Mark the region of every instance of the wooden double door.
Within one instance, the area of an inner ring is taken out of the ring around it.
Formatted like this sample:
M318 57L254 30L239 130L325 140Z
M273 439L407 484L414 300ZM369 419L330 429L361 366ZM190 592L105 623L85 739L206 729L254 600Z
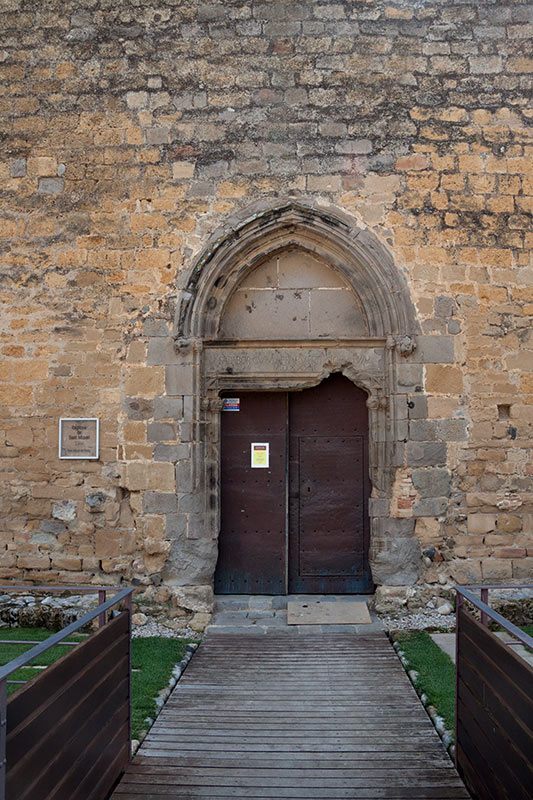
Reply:
M226 397L221 422L221 523L218 561L215 576L215 592L223 594L352 593L369 593L373 587L368 561L368 499L370 492L368 472L368 418L365 393L337 373L314 388L292 392L242 392L239 397Z

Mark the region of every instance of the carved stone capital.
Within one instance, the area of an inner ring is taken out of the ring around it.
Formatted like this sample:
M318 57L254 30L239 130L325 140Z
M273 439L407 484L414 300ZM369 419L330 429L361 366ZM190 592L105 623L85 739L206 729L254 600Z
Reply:
M182 355L190 351L192 344L192 340L188 338L182 337L178 335L174 337L174 346L175 352Z
M389 402L388 398L380 394L373 394L368 397L366 404L368 406L366 407L372 410L376 410L380 409L385 410L389 407Z
M218 412L222 410L223 406L223 399L219 397L204 397L201 401L201 407L203 411Z
M404 335L402 336L396 337L395 342L396 348L398 352L401 356L406 357L412 354L417 347L416 342L412 336L408 335Z

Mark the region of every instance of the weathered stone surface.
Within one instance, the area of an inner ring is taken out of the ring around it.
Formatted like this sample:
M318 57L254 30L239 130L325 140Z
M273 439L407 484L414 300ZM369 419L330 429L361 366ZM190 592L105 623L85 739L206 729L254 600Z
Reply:
M143 506L143 511L146 513L156 513L161 514L177 512L177 495L173 493L167 493L148 491L144 493Z
M408 465L414 466L437 466L446 464L446 444L439 442L408 442L406 448L406 460Z
M168 419L178 419L182 417L183 413L183 398L167 397L156 397L155 402L154 418L157 420Z
M75 501L69 500L64 500L53 504L52 509L52 516L56 519L66 522L71 522L76 518L77 508Z
M191 630L199 632L203 632L209 623L211 619L211 614L204 612L196 612L192 617L189 623Z
M449 497L451 489L451 476L448 470L437 468L431 468L427 469L413 469L412 476L413 484L418 492L423 498L432 497Z
M407 588L404 586L378 586L375 591L372 603L375 612L382 614L388 614L397 612L407 606Z
M173 366L166 367L166 392L169 396L188 395L192 395L194 390L192 367L185 365Z
M174 445L166 444L157 444L154 448L153 457L155 461L163 461L176 462L180 460L189 458L190 454L190 444L184 444Z
M416 517L432 517L441 516L445 514L448 507L449 501L447 497L429 497L421 500L413 506L413 515Z
M467 523L469 532L475 534L481 533L482 534L488 533L496 529L496 515L492 514L486 514L478 513L476 514L469 514Z
M408 397L407 404L408 402L408 415L409 419L425 419L428 415L428 407L426 395L416 394Z
M179 605L191 611L212 613L214 609L214 598L212 585L207 584L205 585L188 585L173 587L173 593L176 598Z
M175 426L170 423L154 422L150 422L147 427L147 440L150 442L172 442L176 440L177 435Z
M424 442L437 440L437 422L430 420L426 420L418 419L410 421L409 426L409 438L413 441L420 441Z
M410 585L416 582L420 573L421 561L420 544L414 536L409 538L394 538L376 554L371 558L373 580L378 584L399 585Z
M450 336L419 336L417 339L417 346L413 358L424 363L453 363L455 360L454 345L454 339Z
M154 401L150 399L138 398L132 398L126 397L123 402L123 408L129 419L136 420L141 420L153 418L154 408Z
M66 525L61 522L57 522L53 520L42 520L39 525L39 529L43 532L54 534L60 534L66 530Z
M449 420L439 420L437 423L437 437L445 441L463 441L468 438L467 423L465 419L451 419Z

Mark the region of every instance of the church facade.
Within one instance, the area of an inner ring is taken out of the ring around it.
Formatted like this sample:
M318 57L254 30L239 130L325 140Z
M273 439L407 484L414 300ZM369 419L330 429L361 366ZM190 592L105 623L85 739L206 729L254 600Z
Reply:
M531 134L531 7L522 2L271 0L213 2L88 0L84 3L3 1L0 17L0 73L3 77L0 236L1 302L0 337L1 579L19 582L114 585L134 582L149 600L193 612L210 611L214 593L367 592L384 599L445 594L455 583L524 583L533 573L533 267L531 260L533 165Z

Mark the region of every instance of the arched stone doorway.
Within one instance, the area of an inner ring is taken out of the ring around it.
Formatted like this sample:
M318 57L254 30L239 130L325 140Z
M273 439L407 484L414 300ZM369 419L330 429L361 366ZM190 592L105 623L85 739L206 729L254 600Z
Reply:
M336 210L325 210L288 200L273 207L253 209L215 234L210 245L184 277L176 320L175 346L181 366L190 376L193 455L187 504L194 512L193 537L217 539L220 527L220 441L221 395L245 392L289 392L315 386L333 373L340 373L366 392L369 417L369 469L373 492L370 502L370 562L376 583L410 584L417 579L420 551L413 534L413 520L392 518L388 511L396 467L402 466L407 432L407 404L411 395L422 388L422 365L412 357L419 331L406 282L393 263L389 253L373 234L355 228L353 221ZM206 544L211 576L214 572L218 550Z

